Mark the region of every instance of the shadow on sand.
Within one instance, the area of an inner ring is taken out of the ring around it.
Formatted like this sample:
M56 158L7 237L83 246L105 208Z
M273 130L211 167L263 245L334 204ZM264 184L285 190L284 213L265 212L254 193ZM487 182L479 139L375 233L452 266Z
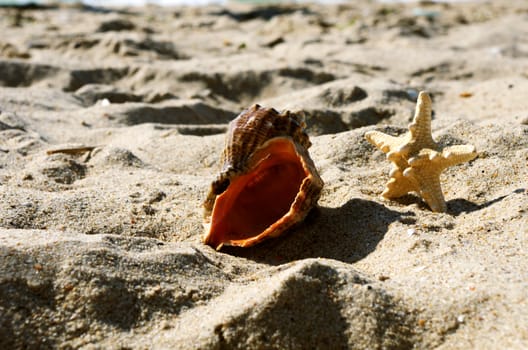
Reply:
M372 252L383 238L391 223L397 221L408 223L415 223L414 214L410 212L402 213L391 210L379 203L360 199L352 199L344 205L338 208L319 207L313 210L302 224L280 237L249 248L226 247L221 250L225 253L273 265L281 264L291 261L308 258L329 258L349 263L360 260Z
M447 201L447 213L454 216L457 216L463 213L468 213L476 211L490 206L496 203L501 201L509 195L504 195L481 204L477 204L472 202L465 199L459 198ZM418 196L414 194L410 193L398 198L393 199L391 200L395 202L405 206L413 204L417 205L420 210L430 211L429 206ZM525 189L521 188L513 191L512 194L524 193Z
M477 204L464 199L457 199L451 200L447 202L448 208L448 213L452 215L457 216L463 213L468 213L476 211L490 206L496 203L501 201L505 198L509 196L509 194L498 197L494 199L481 204ZM524 193L527 189L520 188L515 190L510 194L517 194Z

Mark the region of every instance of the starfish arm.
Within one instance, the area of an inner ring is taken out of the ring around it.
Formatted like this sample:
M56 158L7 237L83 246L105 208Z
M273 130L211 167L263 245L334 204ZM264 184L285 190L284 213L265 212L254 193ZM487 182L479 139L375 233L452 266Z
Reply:
M415 189L411 181L403 177L399 180L395 178L392 178L387 182L386 187L382 193L382 196L387 199L392 199L401 197L410 192L415 191Z
M474 159L477 155L476 148L472 145L458 145L454 146L446 147L442 152L442 158L446 159L447 167L458 164L466 162Z
M399 137L392 136L378 131L370 131L365 133L365 137L367 141L385 153L387 153L392 150L397 149L402 141Z
M426 92L422 91L419 93L413 121L409 126L410 133L414 151L418 151L422 148L428 148L435 149L438 147L432 137L431 123L432 113L432 103L429 96Z
M429 149L422 149L417 156L413 157L408 160L409 165L415 168L420 167L427 167L436 169L440 172L449 167L455 165L474 159L477 155L475 147L471 145L460 145L458 146L451 146L444 149L442 153Z
M421 150L418 154L408 160L409 166L416 169L419 168L426 169L430 169L434 168L436 171L441 172L445 167L443 166L446 160L440 152L430 149L426 148Z
M386 159L393 163L393 165L396 169L400 169L402 171L408 167L409 167L406 157L403 156L400 152L394 151L390 151L390 152L386 154Z
M404 176L414 179L418 184L419 188L418 192L424 200L434 212L444 212L448 209L442 192L439 176L441 173L430 168L416 168L412 167L405 170L404 172Z
M404 176L402 171L398 167L394 166L390 173L390 179L387 183L385 188L382 194L383 197L388 199L397 198L402 196L412 191L417 191L418 189L417 183L411 179Z

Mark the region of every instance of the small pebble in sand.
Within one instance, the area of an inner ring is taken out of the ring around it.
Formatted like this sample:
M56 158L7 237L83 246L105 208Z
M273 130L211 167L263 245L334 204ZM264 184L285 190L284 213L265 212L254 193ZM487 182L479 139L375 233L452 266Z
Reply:
M426 269L426 266L419 266L417 267L413 270L415 273L416 273L420 272Z
M106 107L104 106L108 106L112 103L106 98L103 99L99 100L98 100L96 104L100 106Z

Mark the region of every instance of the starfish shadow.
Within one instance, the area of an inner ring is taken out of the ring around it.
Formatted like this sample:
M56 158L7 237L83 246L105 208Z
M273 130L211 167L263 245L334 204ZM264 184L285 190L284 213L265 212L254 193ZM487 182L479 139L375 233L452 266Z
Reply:
M477 204L472 202L465 199L454 199L447 202L448 208L448 213L452 215L457 216L463 213L468 213L476 211L485 208L503 200L505 198L509 195L504 195L481 204ZM522 188L513 191L512 193L522 193L526 190Z
M280 237L266 241L257 246L248 248L228 247L222 248L222 252L233 255L272 265L277 265L300 259L311 258L328 258L350 263L360 260L372 252L383 238L391 223L397 221L408 223L414 223L415 219L412 212L402 213L388 209L382 204L361 199L352 199L342 206L337 208L320 207L313 210L303 223Z
M409 205L413 204L417 205L419 209L424 210L431 210L427 204L422 198L417 195L413 193L409 193L407 194L397 198L391 198L390 201L393 201L402 205Z

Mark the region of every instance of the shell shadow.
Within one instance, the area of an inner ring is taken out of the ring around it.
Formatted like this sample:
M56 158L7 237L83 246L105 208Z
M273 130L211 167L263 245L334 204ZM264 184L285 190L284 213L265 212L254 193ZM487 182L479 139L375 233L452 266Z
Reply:
M311 258L328 258L350 263L360 260L372 252L383 238L391 223L397 221L408 223L416 222L412 212L403 213L391 210L379 203L361 199L352 199L342 206L337 208L320 207L312 210L304 222L289 232L280 237L266 241L259 245L250 248L228 247L223 248L222 252L232 255L249 259L262 263L277 265L300 259Z

